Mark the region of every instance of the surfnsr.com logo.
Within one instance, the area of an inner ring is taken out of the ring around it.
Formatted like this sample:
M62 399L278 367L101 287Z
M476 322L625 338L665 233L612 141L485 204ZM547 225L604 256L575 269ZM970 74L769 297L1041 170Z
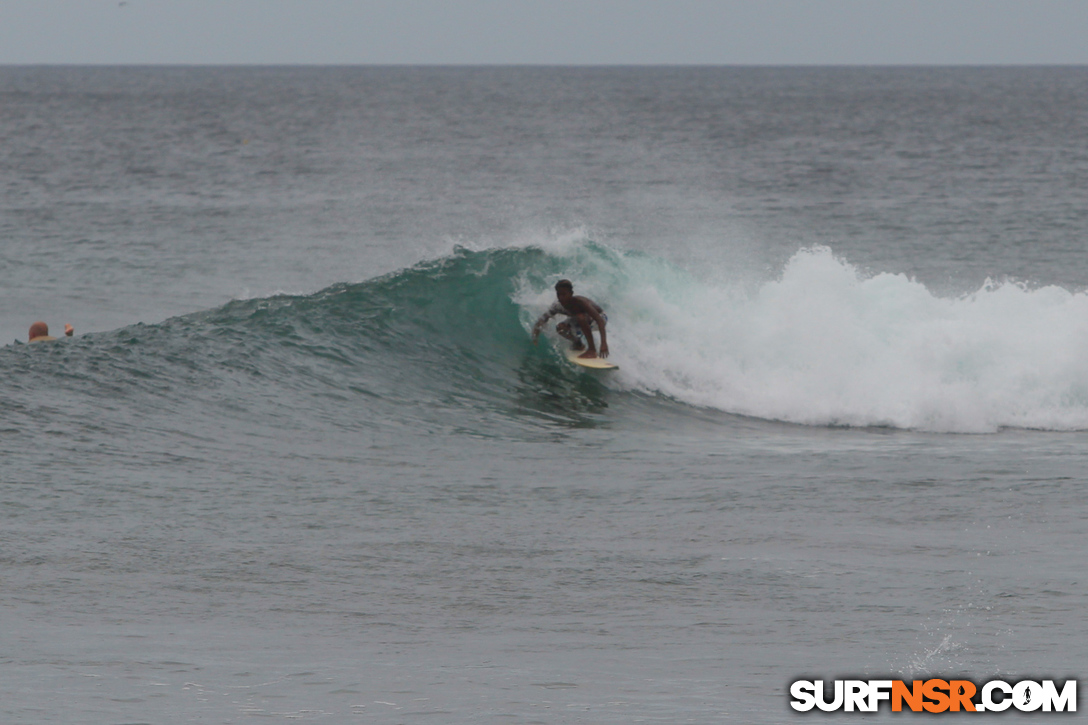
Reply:
M816 709L826 712L841 710L847 712L876 712L882 702L888 702L892 712L908 711L937 713L948 712L1001 712L1011 708L1023 712L1076 712L1077 680L1066 680L1060 688L1051 680L1034 681L1024 680L1011 684L1000 680L989 681L980 687L968 680L913 680L909 685L902 680L834 680L833 695L828 699L823 680L797 680L790 685L791 706L795 711L806 712Z

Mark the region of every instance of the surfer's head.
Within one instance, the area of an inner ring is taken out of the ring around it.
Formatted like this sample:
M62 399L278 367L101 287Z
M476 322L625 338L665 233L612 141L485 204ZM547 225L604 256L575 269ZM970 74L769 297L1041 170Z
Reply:
M47 324L42 321L36 321L29 327L29 339L32 340L38 337L47 336L49 333Z
M568 279L561 279L554 285L558 301L563 304L573 296L573 285Z

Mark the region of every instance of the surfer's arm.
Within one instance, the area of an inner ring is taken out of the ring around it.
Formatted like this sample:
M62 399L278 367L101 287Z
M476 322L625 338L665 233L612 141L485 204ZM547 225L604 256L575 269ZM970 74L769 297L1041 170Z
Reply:
M532 331L532 340L535 344L540 332L543 327L556 313L553 309L550 309L540 316L534 325Z

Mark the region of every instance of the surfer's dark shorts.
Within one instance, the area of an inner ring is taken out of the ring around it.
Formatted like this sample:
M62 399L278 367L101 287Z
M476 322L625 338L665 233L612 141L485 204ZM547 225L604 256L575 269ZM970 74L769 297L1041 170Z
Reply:
M580 325L575 317L567 317L564 321L569 327L579 338L584 337ZM591 319L590 322L590 330L599 332L598 327L595 321ZM601 312L599 314L607 324L608 319L607 314Z

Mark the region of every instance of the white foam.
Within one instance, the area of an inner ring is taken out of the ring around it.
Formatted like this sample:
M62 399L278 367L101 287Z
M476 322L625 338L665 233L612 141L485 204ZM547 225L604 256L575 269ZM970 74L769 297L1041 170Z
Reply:
M988 283L974 293L956 298L937 297L920 283L900 274L865 275L823 247L801 250L790 259L778 279L747 290L738 285L705 283L656 259L624 254L591 266L571 258L580 273L577 290L608 304L611 353L622 368L621 384L695 404L762 418L817 425L886 426L936 431L989 432L1004 427L1051 429L1088 429L1088 296L1052 286L1035 289L1012 283ZM552 297L546 292L519 297L533 311Z

